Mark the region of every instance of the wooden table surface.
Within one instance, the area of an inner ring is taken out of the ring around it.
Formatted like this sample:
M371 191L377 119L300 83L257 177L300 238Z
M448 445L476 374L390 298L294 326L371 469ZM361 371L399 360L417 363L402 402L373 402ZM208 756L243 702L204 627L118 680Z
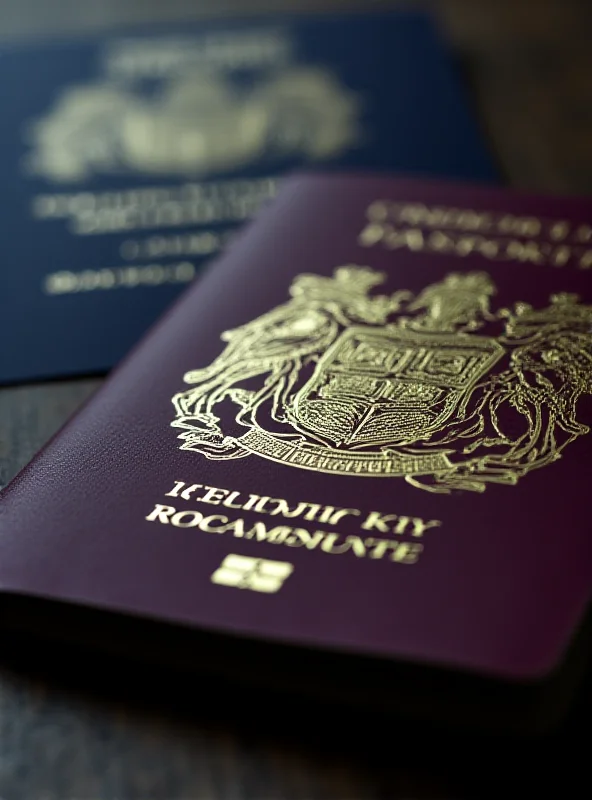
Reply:
M261 708L259 719L216 718L215 703L207 714L196 708L187 713L165 710L146 699L140 703L87 690L75 690L66 682L10 666L0 650L0 800L191 800L195 798L280 798L392 799L399 800L531 796L556 782L558 797L576 797L560 789L564 778L575 773L582 762L565 738L539 749L504 743L455 743L393 725L390 730L374 726L370 721L339 725L340 732L320 734L313 709L309 729L280 730L281 708ZM587 0L440 0L431 4L465 65L476 104L508 181L516 187L563 193L592 194L592 4ZM252 2L237 0L101 0L0 0L0 39L27 34L104 28L122 22L181 19L219 12L356 7L354 3L315 0ZM16 387L0 390L0 486L5 484L99 384L99 380L81 380ZM583 784L576 796L589 794L592 776L582 769ZM395 4L366 0L365 8L377 9Z

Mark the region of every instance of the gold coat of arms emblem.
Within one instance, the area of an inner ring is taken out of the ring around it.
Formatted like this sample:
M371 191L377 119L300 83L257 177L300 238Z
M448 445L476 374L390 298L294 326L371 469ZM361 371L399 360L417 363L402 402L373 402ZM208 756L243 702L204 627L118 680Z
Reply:
M155 96L145 96L135 88L109 79L65 88L49 111L29 126L27 137L33 146L26 159L27 171L53 181L67 183L88 180L98 174L141 174L159 176L206 177L291 158L319 161L335 158L356 146L362 134L360 118L360 99L329 70L319 67L293 65L264 75L251 86L243 87L222 71L199 70L169 78Z
M388 295L374 293L386 276L366 266L347 265L336 268L332 277L305 274L295 277L290 288L291 300L241 327L221 334L227 346L211 365L185 373L186 388L171 399L177 412L171 426L180 429L181 448L215 460L258 456L297 468L347 476L400 478L423 490L446 493L456 490L483 492L490 483L514 485L529 472L555 462L570 443L590 430L576 418L579 397L592 392L592 307L573 294L553 294L540 310L520 301L511 308L491 308L497 286L486 272L452 273L415 295L404 289Z

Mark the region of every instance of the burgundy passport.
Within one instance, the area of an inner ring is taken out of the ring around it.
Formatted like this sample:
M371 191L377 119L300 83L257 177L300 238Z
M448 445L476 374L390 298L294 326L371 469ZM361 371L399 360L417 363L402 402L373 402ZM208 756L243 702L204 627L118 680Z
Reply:
M559 720L583 672L587 653L586 616L592 582L592 539L588 519L592 408L592 208L587 201L529 197L504 190L374 177L308 175L289 179L278 197L160 321L97 393L5 490L0 501L0 580L5 625L65 638L71 620L85 620L75 635L108 646L133 639L135 654L228 674L239 663L240 677L343 700L419 716L440 708L452 717L534 729Z

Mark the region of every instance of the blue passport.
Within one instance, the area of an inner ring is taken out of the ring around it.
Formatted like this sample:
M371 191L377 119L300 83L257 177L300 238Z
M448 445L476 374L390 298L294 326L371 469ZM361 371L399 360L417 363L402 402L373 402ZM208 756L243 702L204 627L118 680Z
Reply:
M102 372L111 368L241 225L274 196L282 174L317 164L324 170L385 171L497 183L497 169L469 109L462 83L431 21L419 13L384 13L235 19L112 33L80 39L5 46L0 53L3 122L0 131L1 223L3 262L0 272L0 383Z

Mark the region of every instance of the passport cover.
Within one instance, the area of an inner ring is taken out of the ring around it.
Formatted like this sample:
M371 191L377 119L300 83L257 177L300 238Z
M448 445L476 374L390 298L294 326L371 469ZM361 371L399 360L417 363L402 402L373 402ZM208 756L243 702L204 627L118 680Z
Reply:
M234 230L276 192L277 176L306 164L322 164L327 168L388 170L494 182L498 175L469 111L457 74L428 18L412 12L251 18L128 31L71 41L37 42L21 46L4 46L0 53L3 126L0 135L0 172L5 200L2 215L3 266L0 279L0 336L11 345L0 356L0 383L104 371L112 367L200 269L205 260L220 251Z
M288 179L280 195L172 307L87 404L4 491L0 500L0 587L6 595L35 597L106 610L257 642L277 643L343 659L332 671L333 689L349 655L378 659L392 682L394 664L422 665L514 687L539 687L560 674L583 628L592 582L592 544L587 515L592 413L592 290L587 272L592 266L592 225L590 201L531 197L499 189L364 176L311 175ZM379 702L402 696L387 680ZM350 681L346 694L374 682Z

